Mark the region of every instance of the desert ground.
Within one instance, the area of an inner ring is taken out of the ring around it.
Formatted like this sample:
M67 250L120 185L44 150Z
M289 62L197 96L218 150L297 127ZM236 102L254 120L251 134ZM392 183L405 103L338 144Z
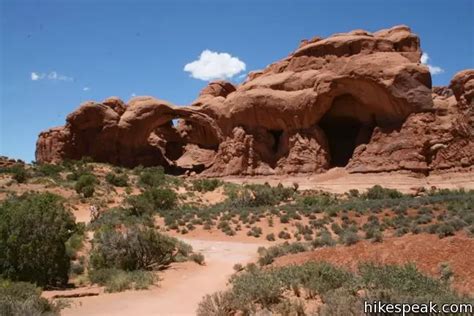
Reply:
M414 230L413 225L426 211L439 221L446 215L443 203L411 208L410 203L405 213L413 224L388 224L382 234L383 242L374 242L369 239L365 225L376 218L384 223L401 217L399 207L382 206L382 211L367 212L345 211L328 216L325 211L298 211L299 207L309 207L301 201L324 198L341 203L352 200L348 194L362 194L377 185L390 194L396 194L396 206L444 190L450 194L463 194L474 188L474 170L438 172L427 176L411 173L351 174L341 168L334 168L323 174L307 176L303 175L255 177L225 177L218 180L195 177L177 177L164 176L164 186L172 188L178 198L176 209L170 213L164 210L153 215L154 229L162 234L173 237L191 246L194 252L204 255L204 263L197 264L191 260L173 262L167 266L154 272L155 281L144 289L125 288L119 291L109 291L107 285L90 282L84 272L70 276L71 287L63 289L44 289L42 296L50 300L67 302L67 306L61 310L62 315L195 315L205 295L225 291L232 287L231 279L247 271L247 265L253 263L276 268L322 261L356 272L359 264L366 262L401 265L413 262L420 271L433 278L439 278L441 265L448 265L453 275L450 280L451 287L459 293L471 296L474 292L474 274L470 262L474 247L469 227L450 231L444 235L423 222ZM14 195L50 192L64 198L64 203L74 216L76 221L89 227L75 256L87 267L90 263L89 254L93 250L97 224L103 225L113 210L127 204L131 197L143 197L151 189L143 186L140 181L147 178L143 175L157 173L156 168L134 171L112 167L106 164L84 163L97 180L93 197L84 197L67 178L70 171L66 167L59 173L53 176L38 175L38 167L26 166L30 178L19 184L7 172L2 175L0 181L0 199L5 200ZM231 190L244 190L253 187L253 199L257 199L260 190L272 190L273 194L289 193L294 196L288 201L282 200L274 206L257 207L250 204L242 209L232 209L233 199L240 199L239 195L229 196ZM328 246L309 246L322 238L319 228L313 236L313 227L321 227L325 224L331 240L341 240ZM346 243L336 227L359 227L356 241ZM296 251L282 252L263 264L264 253L274 247L293 247L304 247ZM109 174L128 175L127 187L115 186L106 179ZM198 220L206 211L215 216L210 227ZM100 206L99 219L91 218L91 206ZM190 206L197 207L195 217L186 217ZM307 306L322 307L322 302L309 300ZM319 204L308 204L313 208L324 207ZM170 222L169 217L175 215L177 222ZM202 189L197 184L208 185L212 187ZM247 208L251 213L240 213ZM365 233L367 240L360 240ZM226 207L233 211L226 213Z

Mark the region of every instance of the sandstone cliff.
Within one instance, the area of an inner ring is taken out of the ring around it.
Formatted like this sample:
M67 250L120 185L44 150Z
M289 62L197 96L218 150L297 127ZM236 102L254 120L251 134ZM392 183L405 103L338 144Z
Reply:
M128 166L145 165L161 165L171 172L183 172L191 170L214 176L233 175L256 175L321 172L335 166L344 166L351 172L372 172L398 170L409 170L426 173L431 170L472 166L474 162L474 109L473 105L474 85L474 70L459 72L448 87L432 89L430 72L421 62L420 39L407 26L397 26L390 29L371 33L360 30L334 35L326 39L318 38L302 41L300 46L286 58L270 65L261 71L250 73L245 81L237 86L225 81L211 82L191 105L182 107L151 97L135 97L127 104L116 98L110 98L102 102L86 102L67 117L65 126L51 129L41 133L37 142L36 159L40 162L55 162L88 156L98 161Z

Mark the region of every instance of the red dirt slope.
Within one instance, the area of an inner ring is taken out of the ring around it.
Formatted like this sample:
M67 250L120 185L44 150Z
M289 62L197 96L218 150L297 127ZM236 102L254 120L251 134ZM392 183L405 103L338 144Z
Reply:
M474 239L459 235L451 237L440 239L435 235L420 234L418 235L408 235L396 238L387 238L381 243L373 243L369 241L362 241L352 246L338 246L330 248L323 248L308 252L285 256L277 259L273 265L282 266L292 264L299 264L309 261L326 261L333 264L355 270L360 262L371 262L385 264L401 264L412 262L422 271L434 277L439 277L439 265L445 262L449 264L454 273L453 285L457 291L474 294L474 267L473 263L474 253Z

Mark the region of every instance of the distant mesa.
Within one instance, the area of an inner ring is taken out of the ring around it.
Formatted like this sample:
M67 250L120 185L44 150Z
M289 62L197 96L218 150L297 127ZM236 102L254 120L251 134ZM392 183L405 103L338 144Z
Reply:
M236 86L226 81L210 82L190 106L176 106L166 101L150 97L135 97L127 104L117 98L109 98L101 102L87 102L67 116L65 126L53 128L40 133L36 148L36 161L51 163L88 156L97 161L130 167L162 165L169 173L179 174L193 171L208 176L243 175L262 175L322 172L336 166L345 168L350 172L378 172L404 170L426 173L436 170L474 166L474 70L464 70L455 75L448 87L432 87L431 76L427 66L421 63L420 39L406 26L396 26L373 33L358 30L329 37L302 41L300 46L287 57L270 65L261 71L251 72L242 84Z

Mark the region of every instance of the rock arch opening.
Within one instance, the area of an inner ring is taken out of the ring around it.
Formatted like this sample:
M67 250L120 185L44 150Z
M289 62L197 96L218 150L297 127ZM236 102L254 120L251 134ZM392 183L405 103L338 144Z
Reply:
M330 167L345 167L348 163L352 156L356 147L369 142L374 128L376 125L375 113L372 112L371 109L363 104L356 98L350 94L344 94L335 98L328 112L323 116L319 122L319 126L324 132L327 140L330 158Z
M269 130L269 133L272 135L273 139L272 150L275 155L279 150L281 139L283 132L283 130Z

